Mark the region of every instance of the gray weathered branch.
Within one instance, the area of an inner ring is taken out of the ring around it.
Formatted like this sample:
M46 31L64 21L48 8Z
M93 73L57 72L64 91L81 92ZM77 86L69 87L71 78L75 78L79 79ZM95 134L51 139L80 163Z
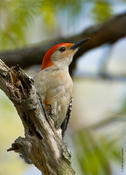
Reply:
M10 66L18 64L23 68L36 64L40 64L43 56L48 49L54 45L61 42L73 42L78 41L86 37L91 37L91 39L79 50L75 56L75 58L72 63L71 67L73 68L78 57L79 57L85 53L85 52L102 45L105 44L111 44L126 36L126 29L125 31L126 25L126 11L125 13L118 15L103 23L95 26L90 27L78 34L65 38L57 38L49 41L49 40L30 47L8 51L0 52L0 59L2 59L6 64Z
M45 175L74 175L75 173L71 167L70 160L70 155L68 152L66 147L62 141L61 136L57 132L53 126L53 122L47 117L43 109L41 101L39 95L36 91L33 80L26 75L20 68L21 67L17 66L10 68L6 66L0 59L0 89L2 89L14 104L17 111L23 124L25 132L25 138L20 137L16 139L16 140L8 150L9 151L14 151L18 153L27 163L33 164Z

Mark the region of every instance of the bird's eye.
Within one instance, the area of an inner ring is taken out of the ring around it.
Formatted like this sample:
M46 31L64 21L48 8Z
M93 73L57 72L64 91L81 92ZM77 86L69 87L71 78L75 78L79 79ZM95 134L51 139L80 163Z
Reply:
M63 52L67 49L65 47L61 47L59 50L61 52Z

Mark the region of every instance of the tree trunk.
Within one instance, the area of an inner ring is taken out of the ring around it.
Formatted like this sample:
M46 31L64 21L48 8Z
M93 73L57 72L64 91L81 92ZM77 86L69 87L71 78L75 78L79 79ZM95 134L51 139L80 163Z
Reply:
M34 164L44 175L74 175L75 173L71 166L70 159L70 155L67 149L65 144L64 144L60 135L55 129L52 120L48 118L44 110L40 97L35 88L33 80L26 75L20 68L21 67L17 66L10 68L6 66L0 59L0 87L6 94L13 103L22 121L24 128L25 134L25 138L18 137L12 145L7 151L14 151L18 153L26 162L30 164Z

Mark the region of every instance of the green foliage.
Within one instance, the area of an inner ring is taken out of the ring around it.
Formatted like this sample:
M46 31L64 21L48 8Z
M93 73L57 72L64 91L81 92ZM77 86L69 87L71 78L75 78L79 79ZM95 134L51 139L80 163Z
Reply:
M104 119L100 122L97 123L93 129L94 130L90 129L93 127L89 127L89 129L84 129L79 131L73 136L73 140L75 145L76 158L80 167L82 174L91 175L110 175L112 174L111 169L111 162L114 162L119 164L120 165L122 160L121 156L121 151L124 146L125 136L125 131L126 111L126 97L125 97L121 105L119 110L111 115L109 113L109 116L106 123L106 119ZM118 124L117 121L125 126L118 127L117 129L117 133L116 135L115 130L110 130L109 134L107 134L106 130L108 129L106 128L105 132L97 133L96 128L97 130L106 126L110 125L110 128L114 128L118 125L114 125L115 123Z
M122 104L120 111L121 116L122 115L126 115L126 97L125 97Z
M75 0L71 0L67 1L63 0L59 1L55 0L13 0L9 1L3 0L0 4L1 13L0 14L1 25L0 26L0 50L13 48L22 46L26 44L27 42L27 38L26 36L28 28L31 24L34 24L34 20L38 17L41 18L41 19L47 28L52 28L56 26L57 16L60 11L67 7L69 7L69 13L74 13L78 11L81 6L79 5L80 1ZM75 12L76 7L78 10L76 11Z
M86 130L86 129L79 131L73 136L73 140L75 145L76 150L76 158L80 167L82 174L91 175L110 175L112 174L111 169L111 162L114 162L119 164L120 165L122 160L121 156L121 149L126 145L122 145L125 139L125 131L126 111L126 97L125 97L121 105L119 110L108 117L107 121L106 123L106 119L96 124L93 130L90 128ZM100 129L100 124L102 128L111 124L110 128L117 125L112 124L118 121L119 123L123 121L124 127L125 128L121 127L117 128L117 134L111 130L109 134L104 133L104 135L102 131L100 134L97 134L96 129Z
M112 16L113 12L112 8L112 4L106 2L101 0L99 0L94 4L93 11L93 17L95 21L95 22L100 23L108 19Z
M117 143L117 140L115 140L110 137L111 138L107 138L104 136L96 137L96 135L90 131L88 130L83 130L78 132L77 132L73 139L75 144L76 150L76 157L79 163L82 174L91 175L106 175L111 174L110 161L114 160L115 161L120 161L120 153L119 149L118 144L114 144Z
M68 22L72 20L77 20L75 17L79 14L83 7L91 3L93 4L93 8L92 12L94 17L96 21L100 22L110 17L112 13L111 12L111 4L109 3L105 3L98 1L90 1L90 2L86 0L59 0L61 1L53 0L13 0L9 1L5 0L1 0L3 1L0 1L0 50L9 49L25 46L27 43L28 45L27 35L29 32L30 28L34 25L37 18L39 18L41 22L37 23L39 29L40 28L42 23L46 29L50 29L50 30L58 28L58 26L59 14L63 16L63 11L66 15L67 13L68 21ZM61 20L63 20L60 16Z

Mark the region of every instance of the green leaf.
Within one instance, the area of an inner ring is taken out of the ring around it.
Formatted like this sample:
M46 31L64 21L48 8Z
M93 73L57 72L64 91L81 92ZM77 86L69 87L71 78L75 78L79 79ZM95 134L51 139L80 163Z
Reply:
M104 1L99 0L98 2L97 0L95 4L94 2L94 6L92 10L93 16L93 18L96 23L100 23L108 19L112 16L113 12L112 8L112 4Z

